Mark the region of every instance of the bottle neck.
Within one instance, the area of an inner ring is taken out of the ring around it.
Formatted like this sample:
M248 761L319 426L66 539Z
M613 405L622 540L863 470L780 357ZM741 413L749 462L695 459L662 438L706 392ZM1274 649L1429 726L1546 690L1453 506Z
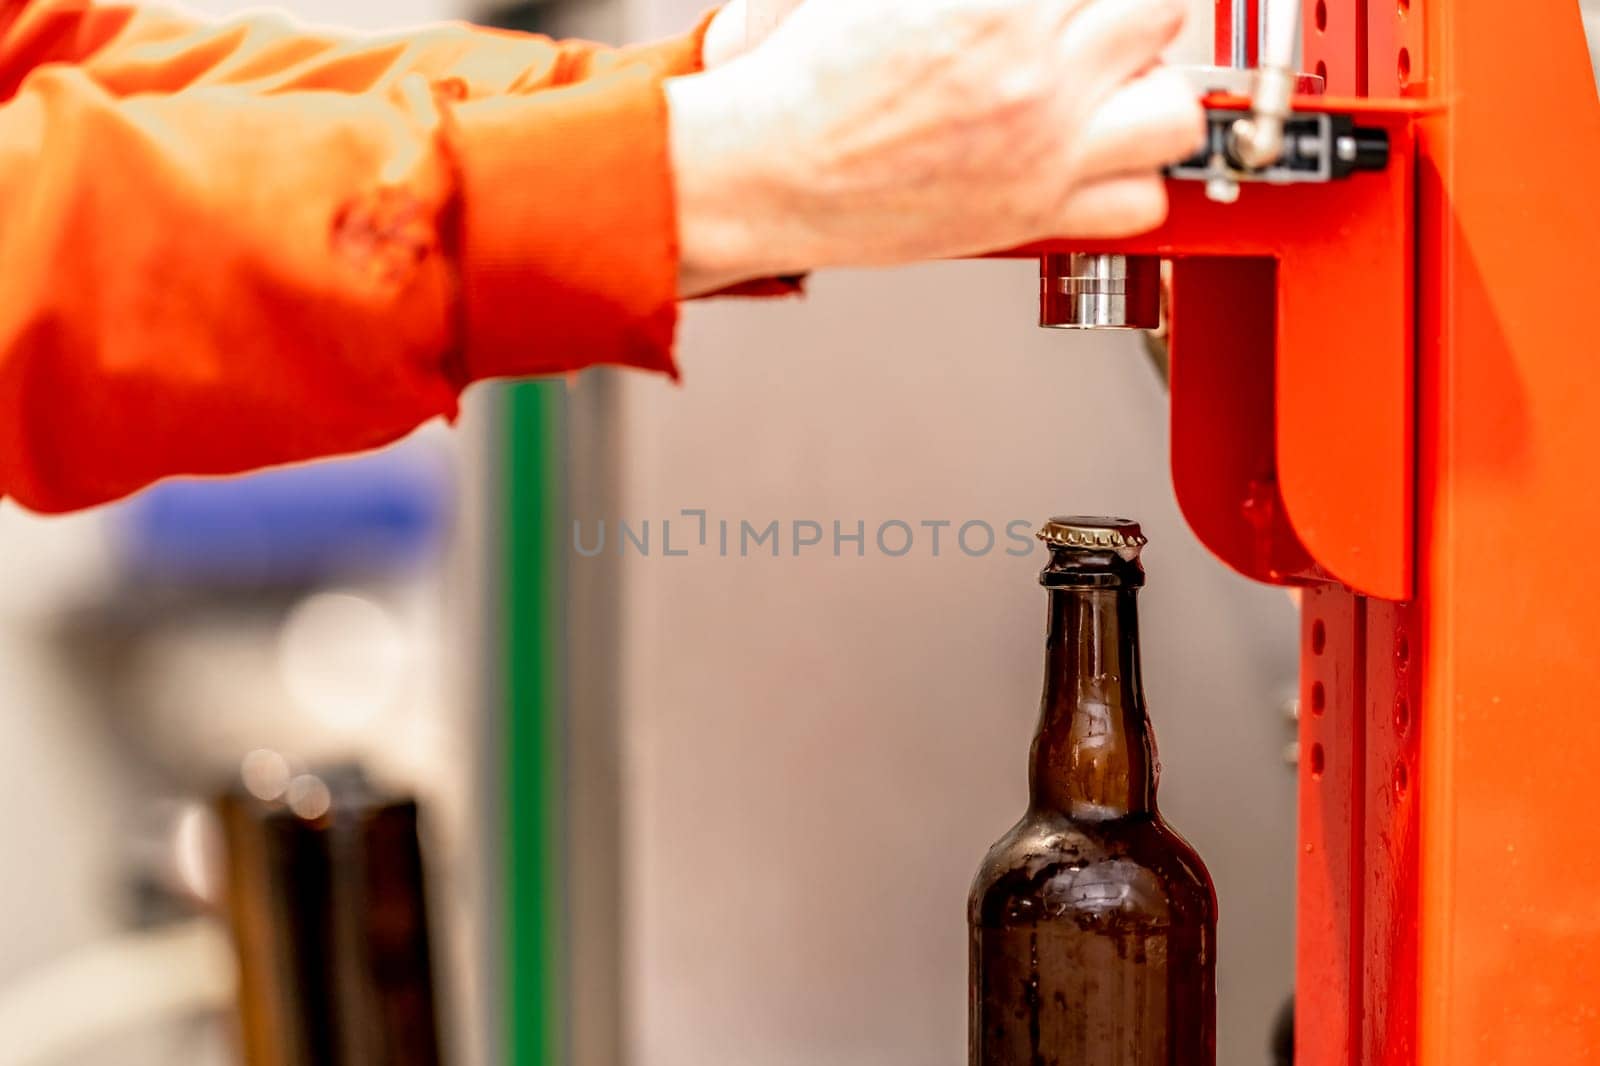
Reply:
M1157 765L1153 740L1147 721L1140 670L1135 590L1130 588L1051 589L1050 594L1045 681L1039 728L1033 743L1030 789L1033 810L1059 812L1080 820L1102 820L1155 811Z

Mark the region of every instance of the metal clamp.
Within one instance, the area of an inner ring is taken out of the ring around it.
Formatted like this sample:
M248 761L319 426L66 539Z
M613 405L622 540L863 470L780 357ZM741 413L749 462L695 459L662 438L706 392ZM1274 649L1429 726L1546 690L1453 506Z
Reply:
M1251 167L1233 151L1233 133L1239 120L1250 117L1240 110L1210 110L1207 115L1208 129L1206 144L1198 153L1168 169L1169 178L1205 182L1208 198L1229 204L1238 198L1241 182L1284 184L1331 181L1346 178L1359 171L1378 171L1388 166L1389 140L1385 130L1358 126L1351 115L1308 112L1292 113L1283 124L1283 146L1276 160L1263 167Z

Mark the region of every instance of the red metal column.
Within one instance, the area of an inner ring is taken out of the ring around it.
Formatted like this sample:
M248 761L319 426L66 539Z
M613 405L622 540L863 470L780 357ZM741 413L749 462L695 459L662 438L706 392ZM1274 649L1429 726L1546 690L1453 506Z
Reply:
M1303 601L1301 717L1300 843L1298 868L1297 1063L1313 1066L1414 1066L1417 1007L1417 848L1419 648L1414 646L1414 607L1360 596L1331 584L1307 592Z
M1297 1061L1326 1066L1415 1066L1417 1050L1419 925L1418 888L1421 682L1427 653L1416 633L1419 610L1415 605L1360 597L1345 587L1328 587L1306 596L1303 626L1301 832L1298 966ZM1393 98L1423 79L1419 0L1306 0L1303 12L1304 65L1327 78L1329 91Z
M1364 789L1360 803L1363 812L1362 935L1363 948L1361 1057L1355 1061L1380 1066L1414 1066L1419 992L1417 981L1418 929L1417 865L1419 840L1418 797L1422 786L1418 754L1422 651L1415 634L1417 612L1415 606L1370 599L1365 603L1364 700Z
M1365 601L1345 588L1329 585L1306 591L1302 603L1302 642L1296 991L1296 1066L1352 1066L1361 1046L1364 871L1363 851L1366 762L1364 757L1366 620Z
M1368 93L1376 97L1394 97L1404 95L1424 95L1428 87L1427 53L1424 29L1425 0L1369 0L1366 36L1366 61Z
M1594 1062L1600 1052L1600 831L1594 782L1600 761L1600 642L1595 603L1600 586L1600 510L1594 487L1600 444L1600 384L1592 342L1600 226L1592 176L1600 170L1600 110L1577 4L1569 0L1521 0L1515 5L1433 0L1427 18L1427 75L1449 110L1423 123L1420 145L1420 466L1419 584L1424 610L1412 644L1422 652L1420 863L1422 999L1417 1062L1422 1066L1516 1066Z
M1306 0L1302 5L1302 65L1307 72L1322 75L1326 80L1326 90L1330 95L1365 96L1368 92L1367 64L1366 60L1368 25L1366 0ZM1372 0L1380 4L1386 0Z

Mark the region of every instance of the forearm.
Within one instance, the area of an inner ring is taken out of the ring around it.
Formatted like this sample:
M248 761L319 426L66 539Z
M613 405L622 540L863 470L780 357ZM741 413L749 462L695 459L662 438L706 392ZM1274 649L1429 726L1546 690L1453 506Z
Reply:
M793 188L793 175L784 173L784 161L774 152L763 151L764 139L750 126L751 114L741 107L735 89L736 79L700 75L669 80L665 87L671 119L671 148L679 239L679 293L686 298L715 292L750 279L803 272L821 264L798 230L799 215L784 210Z
M0 116L0 382L0 494L49 512L100 503L172 474L217 474L377 447L456 407L458 390L479 377L564 372L603 362L670 372L676 291L675 233L661 71L698 63L694 37L589 73L582 83L526 92L530 71L552 72L545 41L448 29L413 38L398 51L368 42L332 46L288 32L271 40L222 34L264 49L231 58L198 28L181 48L162 36L93 49L87 66L57 60L21 79ZM0 31L0 54L38 54L57 34L34 35L27 50Z

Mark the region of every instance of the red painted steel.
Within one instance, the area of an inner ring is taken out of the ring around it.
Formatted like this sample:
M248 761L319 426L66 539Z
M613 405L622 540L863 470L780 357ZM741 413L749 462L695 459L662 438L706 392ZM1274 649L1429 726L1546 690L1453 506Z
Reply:
M1365 613L1363 599L1342 588L1329 585L1305 592L1302 609L1298 887L1296 981L1296 1066L1351 1066L1361 1045L1363 853L1364 712L1362 705Z
M1346 589L1329 589L1308 602L1306 627L1333 608L1361 619L1353 634L1346 631L1333 670L1351 673L1355 681L1330 692L1338 735L1329 739L1359 770L1343 783L1345 794L1323 797L1323 802L1340 803L1349 820L1341 824L1354 871L1347 895L1334 908L1342 923L1331 929L1326 917L1317 917L1328 902L1301 896L1299 903L1299 989L1317 989L1341 978L1330 959L1356 947L1342 980L1342 997L1300 996L1298 1059L1339 1066L1414 1066L1417 1006L1416 788L1416 681L1419 671L1408 633L1413 609L1390 601L1360 599ZM1330 14L1327 4L1309 0L1303 6L1304 52L1333 85L1363 94L1396 97L1399 83L1377 68L1372 55L1393 23L1384 0L1340 2ZM1309 645L1303 649L1303 676L1329 671L1329 665ZM1322 827L1302 811L1302 838L1311 839ZM1336 1030L1343 1039L1328 1042L1328 1029Z
M1426 44L1424 34L1424 0L1370 0L1367 28L1366 62L1369 92L1373 97L1424 96L1429 88Z
M1189 524L1205 544L1231 546L1223 557L1248 577L1280 585L1316 579L1319 568L1290 525L1279 487L1276 440L1275 261L1267 258L1200 257L1177 260L1173 266L1171 316L1184 324L1172 360L1171 462L1180 505ZM1216 433L1218 425L1234 427L1230 433Z
M1302 65L1306 71L1325 76L1327 93L1349 96L1366 96L1368 92L1366 58L1367 0L1306 0L1302 5ZM1371 0L1379 4L1385 0Z
M1594 365L1592 310L1600 287L1600 218L1593 178L1600 170L1600 108L1577 6L1572 0L1521 0L1515 5L1433 0L1426 18L1427 76L1449 109L1422 124L1419 197L1424 269L1420 289L1420 645L1423 652L1420 821L1421 1013L1417 1062L1429 1066L1593 1062L1600 1053L1600 826L1594 815L1596 767L1600 767L1600 657L1594 611L1600 580L1600 508L1593 485L1600 446L1600 376Z
M1364 897L1362 904L1364 948L1362 1063L1408 1066L1415 1063L1419 993L1417 984L1419 811L1417 800L1421 786L1418 717L1422 712L1416 606L1369 599L1366 604L1365 692Z
M1297 1044L1299 1066L1413 1066L1416 1062L1419 989L1417 984L1419 811L1420 661L1416 606L1366 598L1339 586L1327 585L1306 592L1302 619L1301 750L1297 989L1315 990L1299 997Z

